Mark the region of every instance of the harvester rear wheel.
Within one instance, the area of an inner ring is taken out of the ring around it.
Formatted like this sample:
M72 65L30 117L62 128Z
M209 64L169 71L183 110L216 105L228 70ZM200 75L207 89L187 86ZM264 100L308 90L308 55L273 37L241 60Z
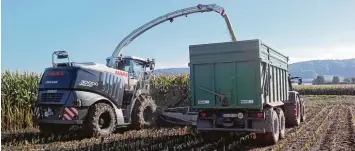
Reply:
M87 135L91 137L93 136L106 135L113 133L116 129L116 120L115 113L110 105L105 103L97 103L92 106L89 110L87 119L84 124L84 130L86 134Z
M134 107L132 111L132 125L134 129L139 129L148 128L156 126L157 114L157 107L151 96L143 94L141 94L136 99Z

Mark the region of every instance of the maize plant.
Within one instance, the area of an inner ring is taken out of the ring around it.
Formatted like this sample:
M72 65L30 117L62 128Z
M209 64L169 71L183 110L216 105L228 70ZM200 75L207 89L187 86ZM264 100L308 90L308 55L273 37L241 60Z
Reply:
M2 89L1 90L1 105L2 103L1 112L2 123L1 130L12 130L25 128L33 126L31 117L32 113L31 106L36 99L37 95L37 86L40 78L40 74L32 73L22 72L24 73L6 71L2 73L1 78L2 83L1 84Z
M302 95L355 95L355 85L302 85L300 85L295 86L296 91L297 91Z
M1 126L2 131L21 129L29 127L33 127L32 122L32 112L31 108L37 96L37 89L41 74L24 72L23 73L6 71L1 75L2 84L2 88L1 92L2 96L1 101L2 105L1 116L2 128ZM159 107L172 107L185 106L189 105L189 77L188 73L183 75L168 76L164 75L154 77L151 83L152 91L152 96ZM300 86L295 86L295 89L303 95L355 95L355 85L311 85L309 86L304 85Z

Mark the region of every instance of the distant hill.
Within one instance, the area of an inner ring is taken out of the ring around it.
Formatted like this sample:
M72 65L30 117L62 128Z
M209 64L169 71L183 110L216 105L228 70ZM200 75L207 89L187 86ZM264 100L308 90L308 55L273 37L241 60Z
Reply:
M318 75L325 75L326 78L332 78L332 76L347 77L354 77L355 75L355 58L351 59L333 60L315 60L299 62L291 64L290 65L290 72L292 76L298 76L302 77L304 82L309 82L313 79ZM155 74L160 75L164 74L169 75L173 75L189 73L189 68L169 68L165 69L159 69L155 70Z

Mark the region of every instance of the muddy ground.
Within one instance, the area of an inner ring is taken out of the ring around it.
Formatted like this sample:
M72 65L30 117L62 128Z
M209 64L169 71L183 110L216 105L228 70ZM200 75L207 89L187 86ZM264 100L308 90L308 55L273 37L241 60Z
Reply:
M268 150L337 150L346 151L355 150L355 96L306 96L306 113L307 117L306 121L297 127L286 128L286 138L279 141L278 145L266 146L254 139L254 135L229 136L213 141L203 140L197 132L190 128L175 128L149 129L137 131L126 131L101 138L86 138L82 136L80 131L63 134L55 136L55 135L48 136L40 135L36 129L2 133L1 138L1 148L4 150L126 150L180 150L182 151L191 150L251 150L255 151Z

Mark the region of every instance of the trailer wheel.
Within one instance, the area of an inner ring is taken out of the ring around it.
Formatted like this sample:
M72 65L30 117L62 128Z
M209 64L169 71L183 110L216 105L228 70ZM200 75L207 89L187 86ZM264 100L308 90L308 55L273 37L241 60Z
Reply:
M280 134L280 139L284 139L285 137L285 118L283 110L281 108L277 108L276 112L278 113L280 126L280 132L279 136Z
M84 130L88 136L92 137L93 136L106 135L110 134L114 132L116 128L116 120L115 113L110 105L105 103L97 103L92 106L89 110L88 114L87 119L84 124Z
M284 105L286 118L286 123L291 126L298 126L300 124L301 120L301 110L299 98L297 96L296 102L295 104L291 103L287 103Z
M156 126L157 114L157 107L151 96L146 95L142 94L137 97L134 107L132 111L132 125L134 129L140 129L152 127Z
M269 120L266 122L270 124L267 125L273 130L270 132L266 132L265 137L265 142L268 144L272 144L272 145L277 143L279 139L280 131L280 123L278 115L276 111L273 110L269 113L271 113L270 117L266 120Z

